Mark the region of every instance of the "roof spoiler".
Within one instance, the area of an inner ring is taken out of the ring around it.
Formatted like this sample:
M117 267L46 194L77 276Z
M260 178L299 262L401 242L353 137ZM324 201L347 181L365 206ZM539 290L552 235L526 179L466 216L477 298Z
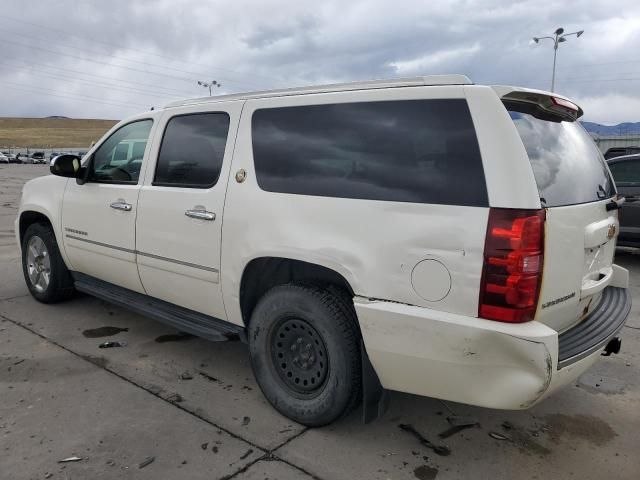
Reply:
M564 120L573 122L582 116L584 112L579 106L567 98L553 93L530 89L519 88L503 86L492 87L504 102L510 102L526 104L536 109L544 116L548 116L559 117Z

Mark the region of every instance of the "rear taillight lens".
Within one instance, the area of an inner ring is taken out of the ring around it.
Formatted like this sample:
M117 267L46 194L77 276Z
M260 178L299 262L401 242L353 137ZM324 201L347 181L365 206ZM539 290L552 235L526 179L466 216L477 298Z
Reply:
M549 109L564 115L567 115L573 119L577 119L579 115L580 110L578 106L571 102L567 100L561 98L555 97L551 97L552 104Z
M482 318L506 322L519 323L533 320L537 308L543 269L545 210L523 210L490 208L485 244L479 306L479 316Z
M578 112L579 111L579 107L573 103L565 99L564 99L557 97L551 97L552 102L555 106L564 108L574 112Z

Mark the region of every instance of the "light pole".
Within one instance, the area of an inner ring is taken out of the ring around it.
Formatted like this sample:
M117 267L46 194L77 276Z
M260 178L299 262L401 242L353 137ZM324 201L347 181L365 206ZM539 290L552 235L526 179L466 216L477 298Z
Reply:
M556 60L558 47L560 43L567 41L566 37L573 35L576 35L576 37L580 37L584 32L584 30L579 31L570 33L564 33L564 29L560 27L554 32L554 36L533 37L533 41L537 44L541 41L539 40L549 39L554 42L554 55L552 76L551 87L551 92L555 91L554 90L555 84L555 78Z
M198 81L197 84L204 87L209 89L209 96L212 96L212 87L214 86L221 87L221 84L215 80L209 81L211 82Z

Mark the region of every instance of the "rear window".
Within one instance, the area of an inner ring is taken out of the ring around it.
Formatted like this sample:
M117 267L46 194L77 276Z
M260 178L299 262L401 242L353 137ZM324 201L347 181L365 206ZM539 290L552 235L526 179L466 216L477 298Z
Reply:
M488 206L488 201L480 153L467 102L462 99L418 100L330 104L256 110L252 117L253 151L258 185L264 190L272 192L345 198L474 206Z
M510 115L525 146L533 171L543 206L552 207L593 202L612 197L615 193L615 188L602 156L594 141L578 122L556 121L537 118L531 113L522 112L520 106L508 105Z

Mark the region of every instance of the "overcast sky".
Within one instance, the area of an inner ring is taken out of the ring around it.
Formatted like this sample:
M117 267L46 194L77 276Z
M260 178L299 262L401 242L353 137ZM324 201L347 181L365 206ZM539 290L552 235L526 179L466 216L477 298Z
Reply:
M640 4L639 0L599 1L433 1L367 1L203 0L2 0L0 15L0 116L61 116L117 119L180 98L209 94L197 81L215 79L223 85L215 93L223 93L331 82L428 74L463 73L477 83L518 85L549 90L554 44L530 42L533 36L550 35L560 25L568 32L586 30L581 38L571 37L559 48L556 90L576 100L586 110L584 119L607 124L640 120Z

